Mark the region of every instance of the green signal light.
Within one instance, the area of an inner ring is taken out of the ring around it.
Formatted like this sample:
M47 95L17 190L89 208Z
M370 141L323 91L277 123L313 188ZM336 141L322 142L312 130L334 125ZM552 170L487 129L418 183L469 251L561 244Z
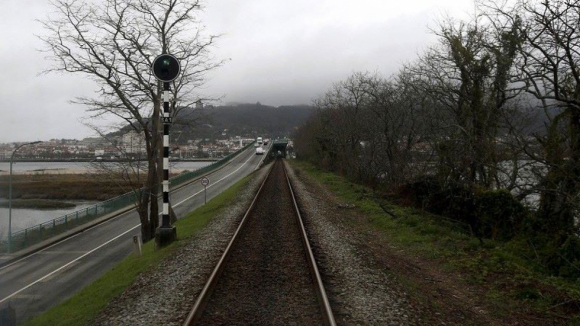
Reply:
M161 81L165 82L174 80L180 72L180 68L179 61L173 56L168 54L164 54L157 57L154 61L152 66L152 70L156 78Z

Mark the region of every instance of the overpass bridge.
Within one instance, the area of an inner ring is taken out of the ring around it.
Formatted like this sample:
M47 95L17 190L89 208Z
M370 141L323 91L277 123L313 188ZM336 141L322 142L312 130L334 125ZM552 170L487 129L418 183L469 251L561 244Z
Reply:
M288 139L284 138L280 139L272 140L272 144L269 152L270 156L279 157L284 157L284 159L287 155L287 153Z

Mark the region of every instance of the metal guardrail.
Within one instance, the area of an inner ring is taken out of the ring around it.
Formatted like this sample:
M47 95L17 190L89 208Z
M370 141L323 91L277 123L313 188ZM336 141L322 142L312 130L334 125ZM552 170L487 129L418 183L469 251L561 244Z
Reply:
M60 234L113 212L132 206L134 207L141 190L138 189L88 207L65 215L49 221L12 233L12 246L11 251L15 252ZM224 165L237 155L254 143L250 143L237 151L228 155L222 159L202 168L192 171L183 173L170 179L171 186L178 186L203 175ZM0 241L0 253L5 253L8 249L8 239Z

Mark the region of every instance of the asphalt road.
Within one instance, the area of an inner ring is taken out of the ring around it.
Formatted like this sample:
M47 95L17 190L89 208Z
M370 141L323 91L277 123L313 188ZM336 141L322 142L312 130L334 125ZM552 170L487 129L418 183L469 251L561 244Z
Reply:
M132 210L114 218L2 267L0 267L0 309L9 305L16 310L17 323L20 323L47 310L53 306L67 299L87 285L95 281L133 251L133 236L140 235L140 221L136 212ZM207 187L207 197L208 201L254 171L258 167L263 157L256 155L253 147L234 158L225 168L208 175L210 183ZM170 199L178 218L199 207L204 204L204 188L198 180L182 188L171 192Z

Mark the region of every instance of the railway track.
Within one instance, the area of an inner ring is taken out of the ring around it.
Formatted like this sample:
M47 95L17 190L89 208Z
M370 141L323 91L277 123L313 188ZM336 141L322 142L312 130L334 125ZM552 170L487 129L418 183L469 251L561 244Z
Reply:
M291 186L282 160L276 160L248 210L183 325L239 325L256 324L335 325L334 319L306 234Z

